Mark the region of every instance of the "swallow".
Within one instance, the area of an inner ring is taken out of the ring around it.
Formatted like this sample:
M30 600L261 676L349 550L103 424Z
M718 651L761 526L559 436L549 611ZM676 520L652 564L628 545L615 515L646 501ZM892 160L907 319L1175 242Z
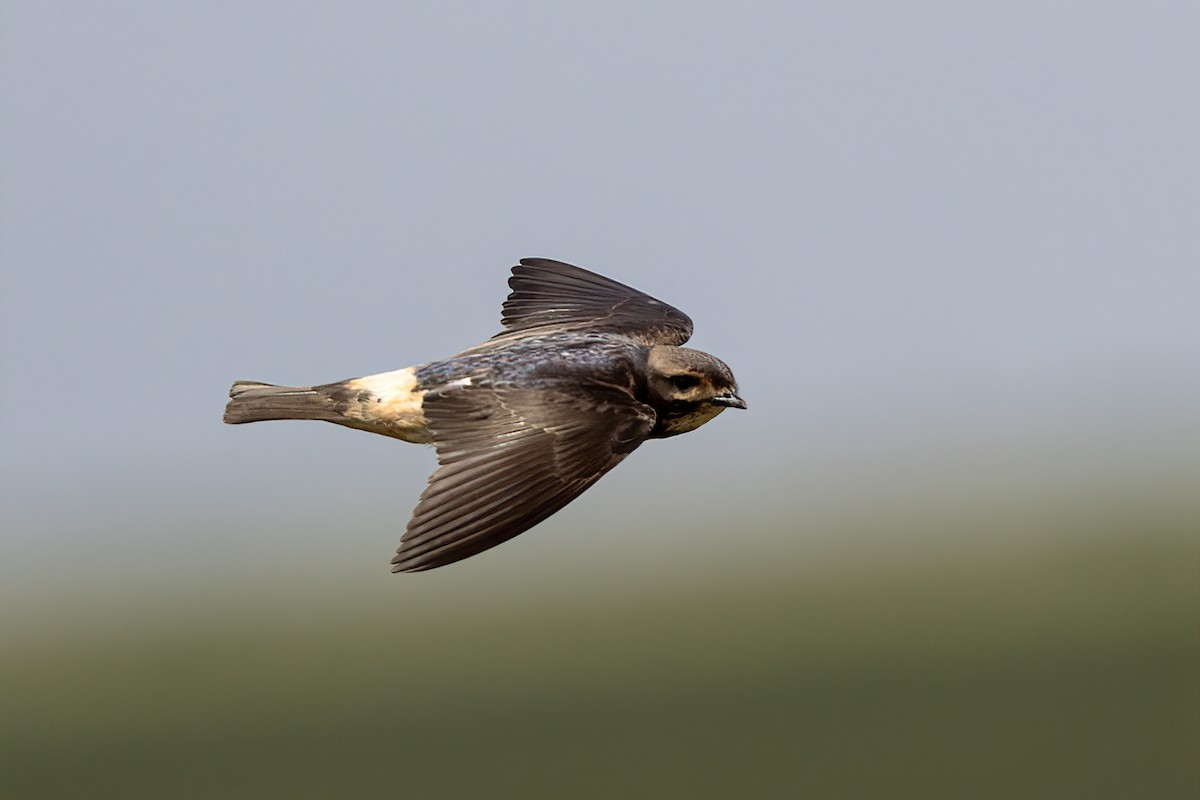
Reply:
M714 356L681 346L690 338L694 324L683 312L635 289L579 267L548 259L526 258L511 270L510 294L502 306L502 331L483 343L445 359L388 372L321 385L294 387L239 380L232 385L223 421L232 424L285 419L318 420L435 447L439 465L420 498L392 563L392 572L415 572L443 566L482 552L533 527L564 507L649 439L662 439L695 430L728 408L746 409L730 367Z

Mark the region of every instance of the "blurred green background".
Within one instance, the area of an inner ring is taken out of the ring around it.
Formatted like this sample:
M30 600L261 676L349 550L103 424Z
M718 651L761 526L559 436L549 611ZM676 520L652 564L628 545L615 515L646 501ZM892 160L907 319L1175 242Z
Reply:
M1200 103L1200 8L1194 3L613 3L175 3L123 1L0 4L0 798L470 797L1195 798L1200 792ZM311 384L390 370L454 353L497 332L508 267L524 255L558 258L602 272L680 307L696 321L695 345L730 363L750 407L671 441L649 443L560 514L498 549L430 574L390 575L386 566L435 459L428 450L317 424L220 425L232 379Z
M584 566L538 562L540 570L521 569L502 549L476 569L393 577L378 569L227 577L219 585L178 587L149 597L79 596L66 608L30 609L5 637L4 794L13 797L301 797L405 795L423 797L785 797L1192 797L1197 789L1198 731L1196 513L1156 487L1105 502L933 518L916 508L874 519L857 513L825 543L799 533L797 520L754 510L734 515L690 552L589 553ZM576 524L555 532L555 539L605 536ZM689 537L662 517L653 526L679 544ZM300 528L289 535L319 537L323 531Z

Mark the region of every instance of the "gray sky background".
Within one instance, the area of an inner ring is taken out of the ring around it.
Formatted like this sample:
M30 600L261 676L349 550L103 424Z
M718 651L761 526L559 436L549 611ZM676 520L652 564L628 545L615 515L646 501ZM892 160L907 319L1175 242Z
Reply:
M687 521L727 520L766 503L807 530L810 515L884 501L899 483L931 496L1011 481L1017 492L1165 475L1195 489L1200 399L1200 14L1195 3L643 3L11 3L0 12L0 279L4 572L45 588L86 571L126 574L130 564L198 570L326 554L381 572L433 464L432 453L328 426L285 424L232 428L219 424L228 384L237 377L306 384L383 371L450 354L496 332L508 267L524 255L555 257L608 274L683 308L697 323L694 344L730 362L751 405L685 438L647 446L582 499L562 528L591 519L631 542L650 497L666 492L683 521L660 541L684 545ZM518 557L570 550L570 538L545 536ZM255 526L305 519L304 535Z

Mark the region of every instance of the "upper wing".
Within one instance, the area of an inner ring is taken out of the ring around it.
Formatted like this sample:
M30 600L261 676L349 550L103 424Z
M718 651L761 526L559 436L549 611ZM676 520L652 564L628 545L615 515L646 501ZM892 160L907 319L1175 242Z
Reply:
M654 423L654 411L626 395L591 398L574 393L506 387L463 386L425 396L424 412L438 452L439 465L422 495L393 561L393 572L426 570L466 558L516 536L556 512L584 491L646 439Z
M624 334L649 344L681 345L690 338L693 324L686 314L637 290L584 269L550 259L526 258L513 268L509 284L512 291L503 305L502 322L506 329L501 335L518 332L579 329L598 330Z

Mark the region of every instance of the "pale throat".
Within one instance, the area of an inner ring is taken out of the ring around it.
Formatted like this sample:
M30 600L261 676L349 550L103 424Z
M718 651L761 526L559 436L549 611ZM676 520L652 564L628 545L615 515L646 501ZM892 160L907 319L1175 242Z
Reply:
M703 403L695 408L680 414L673 414L660 418L660 428L665 436L676 435L692 431L709 421L725 410L724 406L708 403Z

